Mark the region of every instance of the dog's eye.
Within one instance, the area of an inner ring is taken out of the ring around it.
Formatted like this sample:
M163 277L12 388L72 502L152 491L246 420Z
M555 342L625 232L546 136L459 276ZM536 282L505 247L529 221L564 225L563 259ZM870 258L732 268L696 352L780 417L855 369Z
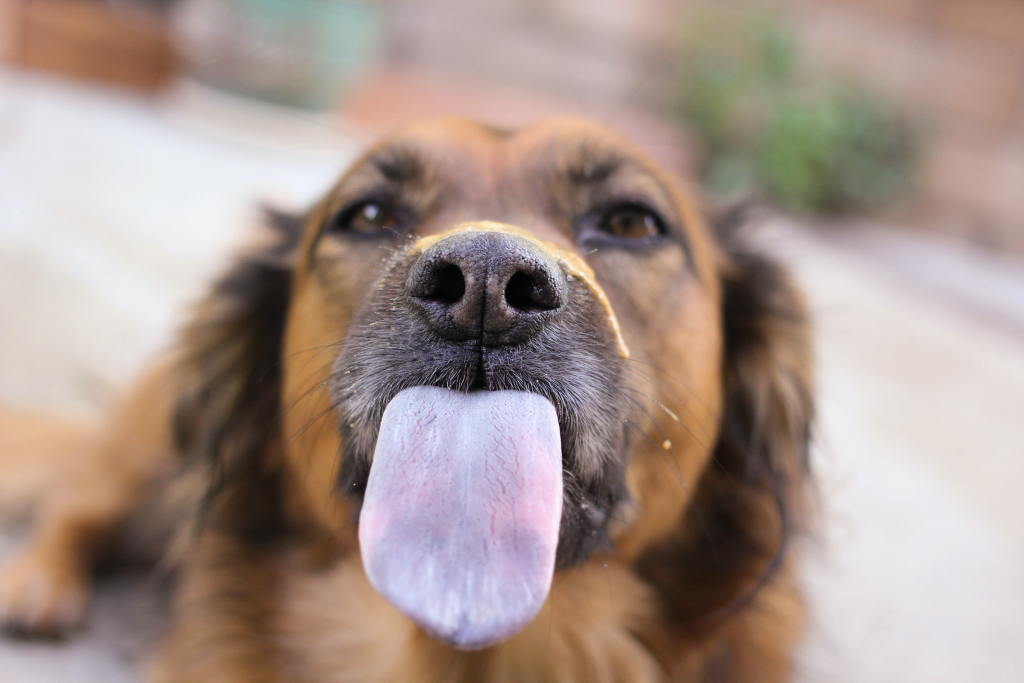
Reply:
M365 201L346 210L334 220L331 227L336 231L365 236L378 235L384 233L398 234L401 222L399 214L395 209L382 202L376 201Z
M664 234L664 230L659 218L649 211L639 206L627 205L614 208L603 216L598 225L599 230L614 237L635 240L644 240L658 237Z
M668 234L663 220L658 214L642 205L634 203L621 203L601 212L594 212L583 217L577 225L577 241L583 247L619 246L624 247L648 245L660 242Z

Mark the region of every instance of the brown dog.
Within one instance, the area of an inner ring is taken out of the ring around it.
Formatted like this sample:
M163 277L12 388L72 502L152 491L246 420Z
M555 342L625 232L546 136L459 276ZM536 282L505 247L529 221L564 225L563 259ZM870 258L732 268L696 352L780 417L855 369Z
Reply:
M175 619L153 675L157 681L784 681L790 676L790 652L801 633L803 610L787 542L801 523L812 403L808 332L801 298L779 267L743 247L735 231L709 232L682 186L635 149L602 128L558 119L511 133L455 120L410 127L373 147L305 217L269 216L275 237L230 270L195 311L177 346L132 391L104 428L25 436L23 426L6 429L5 477L24 484L0 492L26 500L39 490L35 540L0 576L0 612L7 625L38 631L66 630L85 615L89 570L120 529L163 487L176 503L156 514L177 527Z

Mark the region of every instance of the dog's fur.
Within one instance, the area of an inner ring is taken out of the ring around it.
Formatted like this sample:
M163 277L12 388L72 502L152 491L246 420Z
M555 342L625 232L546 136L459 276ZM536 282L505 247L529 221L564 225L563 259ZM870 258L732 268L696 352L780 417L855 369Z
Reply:
M412 126L372 148L306 216L268 215L270 237L235 264L198 306L175 347L138 383L103 427L33 428L22 416L0 426L1 496L35 508L36 534L26 550L0 573L0 617L10 626L33 631L63 631L80 622L86 610L89 570L110 548L118 530L162 489L171 503L149 516L172 522L176 588L172 626L152 674L155 681L494 681L782 681L790 678L790 653L802 632L803 610L789 541L804 523L809 427L813 411L808 327L801 297L779 266L746 247L732 217L710 230L682 185L627 143L589 123L556 119L514 133L451 120ZM427 636L374 591L363 572L354 529L381 410L400 389L417 384L435 384L460 390L518 388L542 394L556 407L562 432L565 497L555 579L543 610L525 629L500 644L472 653L454 649ZM586 258L612 305L631 356L620 358L606 318L583 282L572 283L573 309L530 344L476 345L468 362L403 309L401 285L415 256L414 238L480 219L502 221ZM665 235L634 241L594 236L594 224L623 203L657 215ZM395 207L398 235L366 235L344 223L366 198Z

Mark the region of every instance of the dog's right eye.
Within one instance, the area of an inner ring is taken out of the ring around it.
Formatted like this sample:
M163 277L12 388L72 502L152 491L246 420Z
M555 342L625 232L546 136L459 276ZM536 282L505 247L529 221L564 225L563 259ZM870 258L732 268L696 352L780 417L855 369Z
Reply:
M345 210L333 220L330 227L331 231L366 236L373 236L387 234L399 235L401 224L401 218L398 211L384 202L371 200L359 203Z

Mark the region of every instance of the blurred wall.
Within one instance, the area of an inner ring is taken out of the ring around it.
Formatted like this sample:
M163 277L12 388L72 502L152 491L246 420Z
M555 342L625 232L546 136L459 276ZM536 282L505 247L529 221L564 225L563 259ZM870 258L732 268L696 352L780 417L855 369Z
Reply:
M470 3L463 0L394 0L386 5L391 9L392 35L389 57L397 63L560 92L594 104L619 102L624 105L662 106L670 87L670 74L677 24L676 3L664 0L484 0Z
M793 0L791 4L808 49L884 87L923 120L928 138L922 186L923 210L915 221L923 227L963 237L977 243L1024 252L1024 0Z
M162 14L146 3L125 1L115 3L102 0L0 0L0 59L22 67L60 73L67 76L146 90L155 90L168 84L175 71L175 56Z

